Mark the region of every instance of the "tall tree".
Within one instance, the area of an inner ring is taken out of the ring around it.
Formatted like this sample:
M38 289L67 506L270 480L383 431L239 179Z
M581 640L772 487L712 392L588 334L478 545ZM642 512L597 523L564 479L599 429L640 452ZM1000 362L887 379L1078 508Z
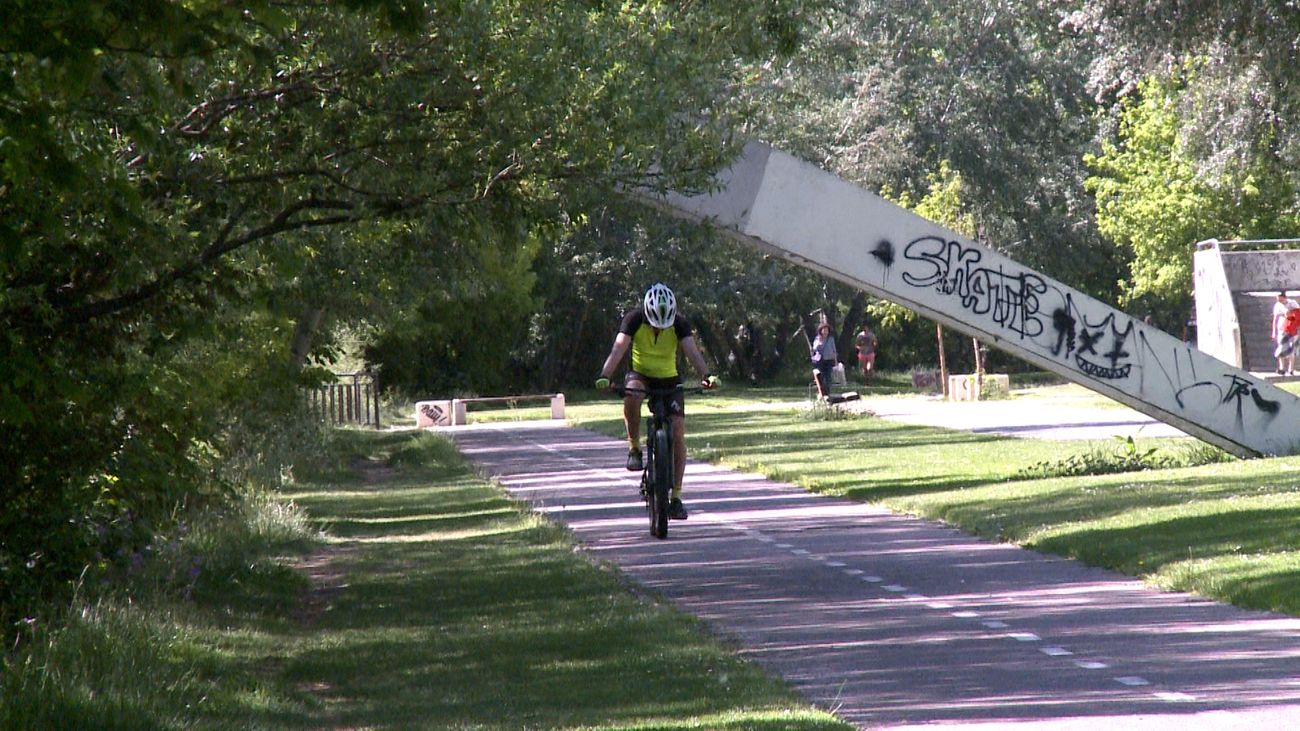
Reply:
M1232 2L1180 2L1176 0L1088 0L1067 17L1066 26L1098 40L1098 51L1090 65L1089 88L1099 102L1110 106L1137 92L1149 76L1170 80L1182 76L1189 61L1195 64L1195 75L1183 79L1184 87L1175 99L1181 152L1196 165L1197 174L1209 184L1226 192L1263 166L1292 189L1292 198L1300 196L1296 170L1300 169L1300 92L1296 69L1300 67L1300 6L1281 0L1236 0Z
M1106 236L1133 252L1128 277L1123 279L1121 304L1137 314L1149 314L1168 328L1182 322L1192 307L1192 243L1209 238L1280 238L1294 232L1297 221L1286 175L1258 158L1252 167L1230 175L1208 176L1200 170L1184 138L1180 107L1194 71L1191 67L1168 79L1149 77L1122 100L1116 140L1104 142L1101 154L1085 157L1093 173L1087 184L1097 197L1099 227Z
M326 346L312 332L333 318L381 320L411 310L427 292L474 294L471 287L435 289L478 261L517 262L537 233L566 208L654 174L659 186L699 187L726 156L724 90L736 82L738 62L791 44L808 1L794 0L739 7L722 2L557 4L534 2L355 0L343 3L195 0L67 0L51 3L17 0L0 5L0 410L0 595L11 599L70 584L85 567L140 545L178 503L202 494L240 427L256 413L292 404L294 365Z

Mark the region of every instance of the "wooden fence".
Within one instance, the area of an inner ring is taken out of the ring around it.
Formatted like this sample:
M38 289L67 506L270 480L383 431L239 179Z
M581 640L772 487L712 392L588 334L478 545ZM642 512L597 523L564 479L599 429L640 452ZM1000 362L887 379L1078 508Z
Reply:
M380 409L378 384L374 372L336 373L337 382L319 386L309 392L309 403L313 412L323 420L335 425L346 424L357 424L380 428Z

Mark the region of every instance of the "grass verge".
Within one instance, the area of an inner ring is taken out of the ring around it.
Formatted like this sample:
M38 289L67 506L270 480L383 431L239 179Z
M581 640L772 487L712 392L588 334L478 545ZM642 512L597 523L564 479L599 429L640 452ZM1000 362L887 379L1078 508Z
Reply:
M0 683L0 728L207 728L314 729L325 728L558 729L671 731L679 729L836 730L850 728L801 701L791 690L738 657L694 620L631 592L616 573L591 564L560 529L522 510L497 488L475 477L448 442L429 434L346 431L338 442L348 462L305 476L282 495L296 507L266 504L245 519L225 536L210 532L195 548L204 569L194 581L162 581L150 601L107 600L74 607L59 628L35 631L20 652L8 653ZM188 576L187 571L161 570L158 576ZM312 539L312 525L326 531Z

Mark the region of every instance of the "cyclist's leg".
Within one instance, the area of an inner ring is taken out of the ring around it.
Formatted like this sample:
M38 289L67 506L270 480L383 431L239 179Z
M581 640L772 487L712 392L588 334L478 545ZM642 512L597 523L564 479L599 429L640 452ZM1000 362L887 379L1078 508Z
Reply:
M624 418L625 428L630 448L640 450L640 430L641 408L645 393L626 392L624 398ZM647 389L645 379L636 372L630 371L626 374L624 383L625 388L643 392Z
M668 512L670 518L676 520L684 520L688 518L688 513L681 499L683 480L686 462L684 414L676 413L671 418L673 445L673 465L674 469L673 484Z
M625 430L629 446L629 451L626 466L628 470L635 471L641 470L644 464L642 458L640 444L640 423L641 405L644 398L644 392L646 385L644 378L639 374L629 371L625 377L625 388L632 389L624 394L624 416Z

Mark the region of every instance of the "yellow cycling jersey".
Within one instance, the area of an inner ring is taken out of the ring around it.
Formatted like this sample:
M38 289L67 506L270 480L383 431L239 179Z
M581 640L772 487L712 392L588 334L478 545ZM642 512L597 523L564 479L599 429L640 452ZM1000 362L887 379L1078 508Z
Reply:
M649 378L674 378L678 377L677 360L678 345L684 339L692 336L693 332L689 322L680 314L676 316L672 327L656 333L646 320L643 307L639 307L626 314L620 326L619 332L628 334L632 338L631 355L632 370Z

